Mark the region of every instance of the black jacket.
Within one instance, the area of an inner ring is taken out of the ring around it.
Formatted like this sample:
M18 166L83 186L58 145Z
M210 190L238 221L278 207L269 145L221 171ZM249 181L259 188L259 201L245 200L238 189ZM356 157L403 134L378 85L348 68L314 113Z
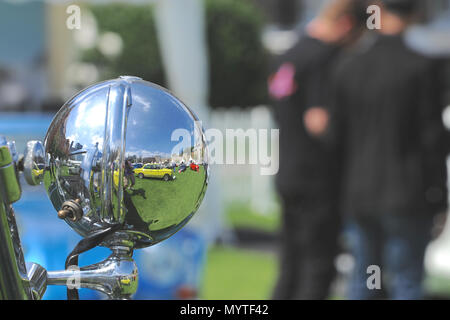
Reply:
M442 121L443 102L442 85L438 64L434 61L415 53L406 46L402 36L380 36L370 49L343 63L336 74L336 90L334 96L334 116L333 120L337 134L343 167L342 194L342 209L349 214L432 214L447 207L447 182L446 159L448 144L447 134Z
M281 65L289 63L295 67L295 92L287 97L276 99L272 103L275 118L280 130L280 166L276 181L278 190L283 195L290 196L333 193L337 193L334 189L336 168L334 162L336 158L331 147L319 139L311 136L305 129L303 122L303 115L306 110L314 106L328 107L328 103L330 96L331 83L330 79L338 51L337 47L326 44L312 38L305 36L291 49L277 60L274 70L278 70Z

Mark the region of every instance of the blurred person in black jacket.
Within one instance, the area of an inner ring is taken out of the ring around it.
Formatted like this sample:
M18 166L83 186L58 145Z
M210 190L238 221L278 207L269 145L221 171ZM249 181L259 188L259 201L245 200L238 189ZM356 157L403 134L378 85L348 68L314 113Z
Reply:
M447 209L447 179L446 160L448 141L442 119L444 104L439 65L436 61L422 56L408 48L403 39L403 35L416 12L418 1L410 0L385 0L379 2L381 9L381 27L372 46L366 51L354 56L339 67L336 78L335 112L331 122L336 124L339 132L337 141L342 143L339 148L342 152L342 211L348 214L351 228L350 246L356 261L349 287L349 299L377 299L383 288L391 299L423 299L422 281L424 272L423 263L424 253L431 236L431 230L434 215ZM386 286L375 283L374 265L380 268L380 279L386 280Z
M337 198L338 165L335 152L326 139L329 119L328 102L330 96L331 74L342 47L354 42L362 30L362 21L365 21L365 9L361 5L361 0L334 0L327 2L317 17L307 26L306 33L293 48L279 58L275 67L276 72L269 78L269 92L273 100L274 114L280 129L280 168L276 180L277 189L282 201L283 211L281 232L279 277L273 295L273 299L324 299L328 297L330 285L335 275L334 260L337 249L337 240L341 224L336 202Z

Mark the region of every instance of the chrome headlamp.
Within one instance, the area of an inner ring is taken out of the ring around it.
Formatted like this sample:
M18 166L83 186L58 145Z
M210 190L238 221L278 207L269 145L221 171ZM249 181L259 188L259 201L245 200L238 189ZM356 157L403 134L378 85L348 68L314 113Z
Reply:
M94 85L78 93L61 108L50 125L43 144L37 140L28 142L24 158L19 161L13 143L7 145L6 140L0 137L0 185L7 186L0 189L0 249L0 257L11 262L0 269L0 278L4 279L0 288L0 298L19 298L40 299L44 293L47 285L66 285L68 289L68 298L77 299L77 288L89 288L99 290L114 299L129 299L137 289L138 273L137 267L132 257L133 249L153 245L169 237L185 225L197 210L205 194L209 173L205 137L200 123L190 109L165 89L136 77L121 77ZM84 238L69 255L66 261L66 271L48 271L36 263L25 264L11 204L20 198L21 191L17 176L18 170L23 171L26 181L33 186L43 183L50 199L59 216ZM112 254L102 262L78 268L78 254L98 245L106 246L112 250ZM72 289L73 278L79 279Z
M120 225L121 241L130 241L134 247L143 247L157 243L169 237L185 225L199 207L207 187L208 169L205 138L199 121L189 108L165 89L136 77L121 77L94 85L80 92L66 103L55 116L48 130L44 143L46 162L42 177L48 195L55 208L71 227L82 236L116 225ZM179 173L175 166L190 161L200 166L200 171L187 170Z

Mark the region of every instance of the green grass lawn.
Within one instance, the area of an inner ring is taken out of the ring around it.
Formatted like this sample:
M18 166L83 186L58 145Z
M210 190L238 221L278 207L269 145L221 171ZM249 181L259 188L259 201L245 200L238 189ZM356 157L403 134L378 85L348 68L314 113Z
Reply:
M264 215L254 211L248 206L241 204L236 204L226 207L226 215L229 225L235 228L237 227L241 227L257 229L269 232L275 232L278 230L280 223L280 213L275 211Z
M211 248L208 254L203 284L200 297L202 299L216 299L220 300L233 299L243 300L248 299L269 299L276 279L277 271L277 260L275 254L258 252L228 247L216 246Z
M136 183L132 190L125 190L125 195L132 208L129 208L128 219L128 223L144 230L158 231L178 225L184 221L190 213L194 211L199 204L199 197L203 192L205 188L205 167L199 166L199 172L193 171L188 168L185 172L180 173L176 172L174 180L165 181L161 179L146 178L140 179L136 177ZM46 188L52 190L52 198L56 203L61 200L56 185L52 185L49 170L44 173L44 183ZM72 181L72 186L76 183L80 183L81 179L75 174L70 176L67 166L61 166L59 176ZM100 207L100 192L94 192L94 186L91 184L91 189L92 202L98 207ZM70 195L71 190L64 190L68 196L77 197L77 194ZM117 189L118 179L115 176L114 185ZM113 197L117 195L114 188ZM113 199L113 205L117 202Z
M200 166L200 172L193 171L188 168L185 172L178 173L178 171L174 174L176 178L172 181L163 181L162 179L146 178L141 179L136 177L136 183L132 190L125 190L132 197L135 207L142 209L141 217L149 226L150 230L165 228L180 223L195 207L198 203L198 198L205 186L205 170L203 166ZM142 210L144 208L148 208L148 210ZM164 217L161 213L165 213Z

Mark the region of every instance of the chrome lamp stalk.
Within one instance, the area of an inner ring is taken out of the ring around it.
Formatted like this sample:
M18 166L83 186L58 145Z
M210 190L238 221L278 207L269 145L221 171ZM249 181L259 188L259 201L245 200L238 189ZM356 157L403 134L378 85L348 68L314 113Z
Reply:
M87 288L99 291L107 295L109 299L130 299L137 289L138 279L138 271L136 263L132 258L132 249L125 247L113 247L111 255L102 262L81 268L69 268L68 270L47 272L47 285L63 285L69 288Z

